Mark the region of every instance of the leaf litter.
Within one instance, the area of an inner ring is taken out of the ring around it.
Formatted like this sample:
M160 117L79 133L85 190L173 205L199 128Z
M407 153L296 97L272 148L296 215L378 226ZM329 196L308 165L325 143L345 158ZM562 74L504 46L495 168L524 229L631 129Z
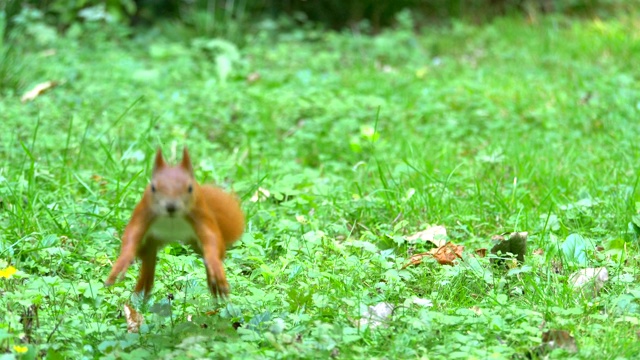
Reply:
M589 268L580 270L570 275L569 280L570 285L577 291L583 291L583 293L593 296L597 295L604 285L609 279L609 276L607 268L603 267L597 268Z
M49 90L57 86L59 82L53 81L46 81L35 86L30 90L25 93L21 98L21 102L24 103L31 101L35 99Z
M419 241L428 242L433 243L436 247L440 247L444 246L447 242L447 232L445 227L440 225L430 226L426 229L418 232L406 238L409 243L415 243Z
M431 249L430 251L422 253L412 255L408 263L401 268L404 269L412 265L417 265L421 263L424 257L433 257L439 264L453 266L456 259L462 259L462 254L465 246L460 245L456 245L452 242L448 242L440 247Z
M367 326L370 328L375 328L385 324L391 316L395 307L391 304L386 302L382 302L373 306L369 306L364 312L361 318L356 322L359 327Z
M141 314L135 310L131 305L125 304L124 307L124 312L127 324L127 331L130 333L138 333L141 325L145 322Z

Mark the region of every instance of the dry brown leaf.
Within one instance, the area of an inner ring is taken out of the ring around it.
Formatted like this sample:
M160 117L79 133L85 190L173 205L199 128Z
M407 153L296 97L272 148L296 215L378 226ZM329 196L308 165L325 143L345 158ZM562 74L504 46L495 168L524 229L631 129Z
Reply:
M439 248L433 253L433 257L442 265L454 265L454 261L458 258L462 259L462 253L465 247L461 245L456 245L451 242L448 242L443 246Z
M605 283L609 278L608 270L604 267L597 268L589 268L580 270L570 275L569 282L575 290L579 290L591 296L595 296L601 290Z
M426 253L415 254L410 257L409 262L402 267L402 269L404 269L412 265L419 265L422 261L423 257L430 255L428 252Z
M410 259L408 263L401 268L404 269L412 265L417 265L421 263L423 258L427 256L431 256L442 265L447 265L454 266L454 261L458 258L462 259L462 253L465 247L461 245L456 245L451 242L449 242L444 245L438 248L432 249L428 252L418 254L414 254Z
M127 329L129 333L138 333L141 325L145 321L140 313L139 313L132 307L125 303L124 307L124 311L127 324Z
M253 72L247 76L247 82L249 83L253 83L257 81L261 78L261 75L257 72Z
M447 232L445 227L440 225L430 226L426 229L422 231L416 233L406 238L407 242L414 243L418 240L424 241L428 241L432 243L438 247L443 247L446 243Z
M565 350L572 353L576 353L578 351L576 343L574 338L568 331L564 330L550 330L543 333L542 336L542 346L546 348L547 352L558 348L566 349Z
M475 254L479 257L482 258L486 257L487 249L485 248L480 248L475 250Z
M24 103L28 101L32 101L40 95L58 85L58 83L54 81L47 81L37 85L32 89L25 93L21 98L21 102Z

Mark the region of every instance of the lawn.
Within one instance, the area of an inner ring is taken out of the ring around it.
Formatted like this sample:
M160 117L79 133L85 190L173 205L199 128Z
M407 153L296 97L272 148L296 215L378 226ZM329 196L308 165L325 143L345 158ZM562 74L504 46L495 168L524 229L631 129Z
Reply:
M531 358L632 359L640 353L639 216L640 102L640 22L633 18L589 19L554 17L497 19L482 25L459 22L414 32L411 19L405 12L396 27L373 37L353 31L329 32L277 22L258 23L235 41L195 34L178 24L160 24L148 30L93 23L75 24L63 35L35 22L20 31L20 41L2 44L0 122L0 351L0 359L67 358L141 359L240 358L343 358L522 359ZM106 289L103 284L118 253L122 231L149 180L154 152L160 146L171 162L179 160L183 146L188 145L199 182L216 183L239 194L247 219L246 232L224 261L232 293L226 301L214 301L208 292L202 260L186 248L174 244L161 251L153 296L145 305L132 293L139 264L131 266L125 279ZM524 262L497 261L491 251L498 234L527 231ZM439 264L435 256L412 257L435 248L440 239L465 247L452 266ZM571 275L578 270L605 267L609 278L579 287ZM144 320L138 333L128 333L125 303L138 310ZM35 86L51 80L57 85L31 100L20 98ZM423 229L447 231L432 241L410 237ZM477 249L489 249L484 258Z

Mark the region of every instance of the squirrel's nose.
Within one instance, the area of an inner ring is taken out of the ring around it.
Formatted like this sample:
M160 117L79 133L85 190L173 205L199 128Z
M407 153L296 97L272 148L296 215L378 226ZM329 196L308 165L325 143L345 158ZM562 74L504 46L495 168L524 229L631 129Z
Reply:
M169 203L165 205L167 212L171 215L175 213L177 209L176 205L173 203Z

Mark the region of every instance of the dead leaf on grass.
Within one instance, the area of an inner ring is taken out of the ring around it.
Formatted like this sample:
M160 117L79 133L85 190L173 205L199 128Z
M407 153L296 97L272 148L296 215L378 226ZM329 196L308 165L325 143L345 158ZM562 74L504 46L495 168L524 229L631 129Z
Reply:
M214 310L208 311L204 314L208 316L212 316L217 315L220 311L220 309L216 309Z
M124 307L124 311L127 324L127 331L130 333L138 333L141 325L144 321L143 316L132 307L125 303Z
M270 191L266 189L259 187L250 199L251 202L262 202L268 199L271 195Z
M432 249L428 252L412 255L409 262L402 267L402 270L411 265L417 265L421 263L423 258L427 256L433 257L437 261L442 265L447 265L454 266L454 261L458 258L462 259L462 253L465 247L461 245L456 245L451 242L449 242L444 245L438 248Z
M575 353L578 351L575 339L568 331L564 330L550 330L543 333L542 336L542 347L544 347L546 351L551 351L560 348L565 350L571 353Z
M576 290L584 291L586 293L595 296L601 290L605 283L609 278L608 270L604 267L597 268L589 268L578 271L569 276L569 284Z
M475 254L479 257L482 258L486 257L487 249L485 248L480 248L475 250Z
M253 72L247 76L247 82L249 83L253 83L257 81L261 78L261 75L257 72Z
M482 311L480 307L477 306L473 306L470 308L476 315L481 316L483 312Z
M422 231L416 233L406 238L407 242L414 243L418 241L428 241L432 243L438 247L443 247L446 243L447 232L445 227L440 225L430 226L426 229Z
M23 103L34 100L36 98L40 95L58 85L58 83L54 81L47 81L37 85L32 89L25 93L21 98L21 102Z
M527 240L528 232L513 232L506 237L507 234L497 235L491 239L500 241L492 247L491 252L492 254L496 254L500 253L504 255L508 253L515 255L516 259L520 262L524 262L524 257L526 253Z
M394 309L394 305L385 302L381 302L373 306L369 306L367 310L363 314L360 320L358 320L358 326L362 326L367 325L371 328L374 328L384 324L389 319L392 314Z
M56 50L54 49L49 49L42 51L40 54L41 57L48 57L56 55Z
M411 299L412 303L420 306L427 307L433 307L434 304L433 303L431 300L422 298L414 297L415 298Z

